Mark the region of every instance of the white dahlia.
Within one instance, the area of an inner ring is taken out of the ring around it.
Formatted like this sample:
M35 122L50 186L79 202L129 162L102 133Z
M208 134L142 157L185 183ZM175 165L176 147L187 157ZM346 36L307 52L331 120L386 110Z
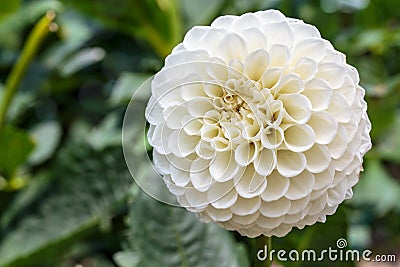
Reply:
M288 18L275 9L236 16L223 16L218 18L209 26L195 27L188 31L182 43L178 45L166 59L164 68L152 80L152 95L146 110L146 117L150 125L148 136L149 142L154 148L153 157L154 165L163 178L170 192L175 194L180 205L195 213L204 222L212 221L229 230L235 230L246 236L284 236L294 227L302 228L307 225L325 221L327 215L333 214L340 203L352 196L352 188L357 182L362 166L362 157L371 147L369 133L371 126L366 112L367 106L363 98L366 91L359 85L358 71L346 63L345 56L334 49L329 41L322 39L316 28L297 19Z

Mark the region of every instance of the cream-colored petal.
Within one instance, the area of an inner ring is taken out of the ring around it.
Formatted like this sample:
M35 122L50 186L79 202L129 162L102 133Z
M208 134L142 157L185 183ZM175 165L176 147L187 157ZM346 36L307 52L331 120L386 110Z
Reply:
M266 51L267 47L267 41L266 37L262 31L259 28L253 27L245 30L241 32L241 37L242 35L244 39L246 44L246 47L249 53L259 49L262 49Z
M308 195L303 198L295 200L290 201L291 203L290 209L287 212L287 214L292 215L299 213L304 210L306 209L310 202L310 195Z
M277 200L283 196L287 191L289 187L290 183L289 178L284 177L281 175L275 170L267 177L267 187L263 193L262 192L261 197L264 201L268 201L268 202Z
M267 38L268 46L271 49L272 46L277 44L290 48L292 47L294 40L294 32L293 30L287 21L277 21L275 22L269 22L262 26L262 30Z
M279 44L274 44L269 48L270 62L270 66L273 67L278 68L282 68L288 65L290 61L291 55L290 49L287 46Z
M232 151L227 151L225 152L221 152L217 153L215 158L211 163L210 168L210 172L213 178L217 181L222 182L227 181L233 178L236 174L240 173L240 166L236 164Z
M218 209L225 209L231 207L236 201L238 196L235 190L234 191L234 186L233 181L229 181L227 182L217 182L213 183L209 190L207 192L207 198L210 204L214 207Z
M230 208L233 213L234 214L242 216L249 215L255 213L259 208L261 204L261 200L260 197L248 198L243 198L239 196L238 197L235 204Z
M267 149L271 149L273 150L279 147L283 142L284 138L284 134L283 130L279 127L272 125L273 126L268 126L261 134L261 144Z
M282 121L289 122L294 122L299 124L303 124L307 122L310 118L311 114L311 107L312 109L311 103L309 99L303 95L299 94L292 94L288 95L280 95L279 98L283 103L285 110L285 114Z
M320 62L324 57L325 55L325 51L326 47L324 41L320 38L307 38L297 43L293 49L293 54L292 61L295 65L301 58L306 57L316 62Z
M252 162L254 161L257 156L259 152L259 146L258 142L252 142L246 143L248 142L243 142L236 148L235 153L235 159L236 163L240 166L247 166Z
M296 74L289 74L282 77L279 84L275 89L274 87L274 92L273 92L275 95L279 93L280 94L296 94L302 92L304 89L304 84L300 77Z
M277 160L276 159L276 151L269 149L265 149L264 147L257 155L257 157L253 163L255 171L259 174L263 176L268 176L275 169Z
M326 81L330 86L330 87L334 89L338 88L343 85L345 77L346 77L346 71L344 67L344 66L334 63L324 63L319 65L318 71L316 75L316 77Z
M222 59L227 63L234 59L236 59L242 61L244 58L246 49L246 45L245 42L241 36L235 33L231 32L225 35L225 36L220 42L217 49L215 57L216 56Z
M290 185L287 192L286 191L285 197L289 199L290 200L297 200L305 197L312 192L315 183L315 179L313 174L307 171L305 171L300 174L294 177L290 178Z
M331 156L326 146L317 144L313 144L315 145L310 149L305 152L304 153L306 157L307 162L306 169L313 173L320 173L328 168L329 165L331 161Z
M317 112L313 112L309 121L308 120L308 125L310 125L313 130L315 134L315 139L316 143L323 144L328 144L332 141L336 134L338 128L338 124L336 120L328 113L324 111L319 111Z
M338 122L340 122L344 123L349 122L354 114L351 108L348 104L345 98L340 94L336 92L334 92L329 106L326 111L332 115Z
M334 176L335 171L333 166L330 166L327 170L323 171L324 172L314 174L315 179L314 190L321 190L328 187L328 186L332 184Z
M264 50L263 49L259 49L252 52L245 57L243 68L244 66L244 73L248 79L250 79L256 81L260 80L262 76L269 66L270 60L269 54Z
M276 217L272 217L260 215L260 216L257 221L257 225L264 229L272 229L281 225L284 220L285 216Z
M287 150L278 150L277 153L277 169L280 174L285 177L293 177L300 174L304 169L306 166L306 159L303 153L291 152L293 151Z
M274 201L268 202L263 201L260 207L260 211L263 216L271 218L275 218L280 217L286 214L290 209L291 205L291 201L283 197L279 199Z
M231 219L232 217L232 212L228 209L217 209L212 206L208 206L206 209L207 214L208 214L213 221L218 222L225 222Z
M267 181L266 177L259 174L255 172L253 165L248 165L242 174L234 176L235 188L239 195L244 198L251 198L259 195L264 191L267 186Z
M284 141L286 145L291 151L296 152L303 152L311 148L313 145L315 141L315 136L313 131L311 127L307 125L303 125L293 124L286 129L284 133Z
M302 94L306 96L311 102L313 112L314 111L320 111L324 110L328 108L330 104L333 91L325 81L317 79L312 80L306 84L304 92Z
M234 214L232 217L232 221L234 222L242 225L245 226L252 224L257 220L260 215L260 213L258 212L254 213L249 215L241 216Z
M303 57L297 62L293 69L293 72L300 76L300 77L304 82L307 81L311 80L315 75L317 71L317 66L318 68L317 62L309 58Z

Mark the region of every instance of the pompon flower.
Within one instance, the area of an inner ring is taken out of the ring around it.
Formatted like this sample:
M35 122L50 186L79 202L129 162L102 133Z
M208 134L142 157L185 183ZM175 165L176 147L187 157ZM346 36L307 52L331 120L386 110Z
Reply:
M237 16L223 16L218 18L209 26L195 27L188 31L182 43L176 46L170 55L166 58L165 65L152 81L152 95L146 110L146 117L150 125L148 135L149 143L154 147L153 158L155 167L162 176L168 188L182 206L195 213L204 222L215 222L229 230L235 230L246 236L284 236L294 227L302 228L307 225L325 221L327 215L331 215L344 200L352 197L352 188L358 181L364 155L371 147L369 133L371 125L366 112L365 91L359 84L358 70L346 63L345 56L334 49L330 42L322 38L316 28L297 19L288 18L275 9Z

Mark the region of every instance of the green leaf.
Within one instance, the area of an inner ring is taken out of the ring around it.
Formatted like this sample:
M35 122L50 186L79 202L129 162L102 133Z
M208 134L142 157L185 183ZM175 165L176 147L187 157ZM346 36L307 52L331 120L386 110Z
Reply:
M121 148L106 149L101 152L93 151L87 144L71 144L59 153L58 157L49 174L50 181L45 189L40 190L35 198L31 198L29 203L22 201L25 205L21 207L1 230L0 235L2 239L0 243L0 266L43 266L47 263L51 265L64 252L69 245L95 228L99 227L105 230L109 229L111 218L121 210L133 181L126 167ZM23 198L26 191L22 190L16 200Z
M91 48L87 48L83 49L74 55L61 66L59 66L60 68L61 75L66 77L71 76L82 69L93 64L97 63L103 59L105 55L105 50L99 47L93 47Z
M134 253L133 262L136 255L140 260L139 266L143 267L150 266L188 266L192 267L203 266L211 267L216 266L221 267L248 266L247 258L244 247L235 242L231 233L221 228L214 224L205 224L199 221L194 214L182 208L168 206L153 199L142 192L131 205L127 222L129 227L127 235L127 251Z
M116 253L115 253L113 257L114 261L118 264L119 267L134 267L138 266L140 259L134 252L130 251L121 251Z
M6 17L13 13L13 12L17 11L20 5L20 0L14 0L12 1L3 1L1 2L0 17L0 22Z
M371 158L366 161L365 166L365 172L361 175L360 180L356 187L354 189L354 196L349 202L356 205L370 205L375 213L379 215L383 215L391 209L395 207L400 208L399 202L400 188L400 184L393 179L382 164L378 158ZM378 194L371 192L382 192Z
M124 104L128 103L136 91L144 82L150 78L151 74L125 72L120 75L112 91L110 99L110 103L115 106L117 105Z
M30 152L33 148L34 144L28 134L21 130L14 128L10 126L5 126L0 132L0 173L7 178L11 178L15 173L16 169L28 158Z
M59 143L61 136L61 127L58 122L54 121L49 121L47 122L43 122L37 125L30 131L31 135L35 141L36 145L34 149L29 158L29 163L36 165L43 162L48 159L52 156Z
M100 124L92 129L86 136L87 141L92 145L92 147L98 150L104 149L105 147L110 146L120 145L122 142L122 137L121 126L119 126L118 122L120 118L118 117L116 113L111 113L106 116Z

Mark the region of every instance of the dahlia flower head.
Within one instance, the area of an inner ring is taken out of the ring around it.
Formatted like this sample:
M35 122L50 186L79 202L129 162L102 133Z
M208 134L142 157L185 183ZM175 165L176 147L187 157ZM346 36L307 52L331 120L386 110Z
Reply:
M196 26L189 30L182 41L165 60L165 66L155 76L151 85L151 96L146 109L146 118L149 122L148 141L153 148L153 163L169 190L177 199L180 205L193 212L204 222L214 222L229 230L234 230L245 236L284 236L294 227L302 227L326 220L326 216L334 213L341 202L352 197L352 188L358 181L364 155L371 147L369 133L371 125L366 112L365 91L359 84L358 70L346 63L345 55L335 50L329 41L323 39L316 28L300 20L286 17L274 9L236 16L220 16L209 26Z

